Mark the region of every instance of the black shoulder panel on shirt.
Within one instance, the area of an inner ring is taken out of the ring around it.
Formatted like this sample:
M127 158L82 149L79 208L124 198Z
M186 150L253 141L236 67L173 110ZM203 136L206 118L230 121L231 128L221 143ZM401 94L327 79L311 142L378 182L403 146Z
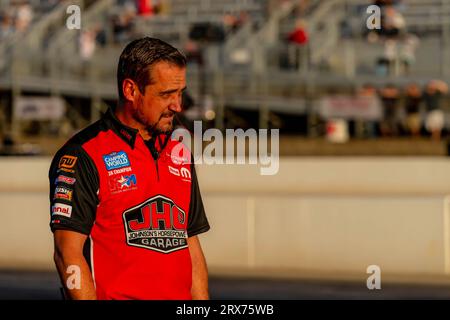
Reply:
M79 145L83 146L82 145L87 142L93 139L102 131L108 131L109 129L103 118L99 120L90 125L83 129L68 140L66 144Z
M93 139L102 131L107 131L108 129L103 120L99 120L81 131L73 137L57 152L52 161L49 172L50 194L49 193L51 219L50 226L52 230L61 229L76 231L87 235L89 234L95 220L95 215L98 202L99 177L97 169L92 159L83 148L84 144Z
M191 168L191 182L191 195L189 212L188 217L188 225L187 230L189 238L190 237L206 232L210 229L210 226L206 216L199 187L197 178L196 173L194 161L192 161Z

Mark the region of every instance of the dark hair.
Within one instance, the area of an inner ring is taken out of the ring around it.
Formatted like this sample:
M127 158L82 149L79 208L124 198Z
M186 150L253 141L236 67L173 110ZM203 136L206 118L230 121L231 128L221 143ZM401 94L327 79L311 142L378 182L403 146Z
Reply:
M132 42L127 45L121 54L118 65L117 75L119 98L119 102L123 102L125 100L123 95L122 84L125 79L128 78L136 82L141 93L145 93L145 87L149 84L151 84L152 79L150 78L152 66L161 61L171 63L179 67L186 67L186 58L181 52L169 44L159 39L147 37L132 41Z

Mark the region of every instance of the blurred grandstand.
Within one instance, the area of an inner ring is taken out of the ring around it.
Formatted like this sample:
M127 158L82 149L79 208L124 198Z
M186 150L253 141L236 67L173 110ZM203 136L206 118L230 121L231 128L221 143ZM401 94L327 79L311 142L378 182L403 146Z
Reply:
M450 83L450 1L440 0L379 1L357 0L171 0L136 1L132 0L28 0L0 0L0 134L4 141L2 154L33 153L51 154L69 136L96 118L110 105L115 104L117 94L115 73L118 57L125 44L136 37L149 36L160 38L183 50L189 59L188 82L190 101L184 117L188 120L203 120L206 128L280 128L282 154L410 154L443 155L447 153L445 141L450 127L450 101L446 83ZM365 23L370 15L365 11L371 3L382 7L382 29L368 30ZM66 28L67 6L80 5L82 25L80 31ZM328 141L348 142L344 144L332 144Z

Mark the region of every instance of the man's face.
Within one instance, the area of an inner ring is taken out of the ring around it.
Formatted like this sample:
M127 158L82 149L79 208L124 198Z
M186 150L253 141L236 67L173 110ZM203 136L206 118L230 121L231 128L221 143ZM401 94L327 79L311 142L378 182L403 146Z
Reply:
M157 63L152 67L151 75L152 83L146 86L143 94L138 91L138 96L133 104L134 118L148 129L149 133L158 132L167 132L172 131L174 115L182 110L182 93L186 88L186 68L181 68L173 64L162 61Z

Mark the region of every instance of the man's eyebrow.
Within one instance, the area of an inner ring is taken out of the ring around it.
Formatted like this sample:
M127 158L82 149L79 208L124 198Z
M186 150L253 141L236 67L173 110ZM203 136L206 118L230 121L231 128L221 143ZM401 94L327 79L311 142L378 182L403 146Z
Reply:
M159 93L160 95L169 94L173 93L178 91L178 89L168 89L170 90L162 91ZM183 92L187 89L186 85L183 89L180 90Z

